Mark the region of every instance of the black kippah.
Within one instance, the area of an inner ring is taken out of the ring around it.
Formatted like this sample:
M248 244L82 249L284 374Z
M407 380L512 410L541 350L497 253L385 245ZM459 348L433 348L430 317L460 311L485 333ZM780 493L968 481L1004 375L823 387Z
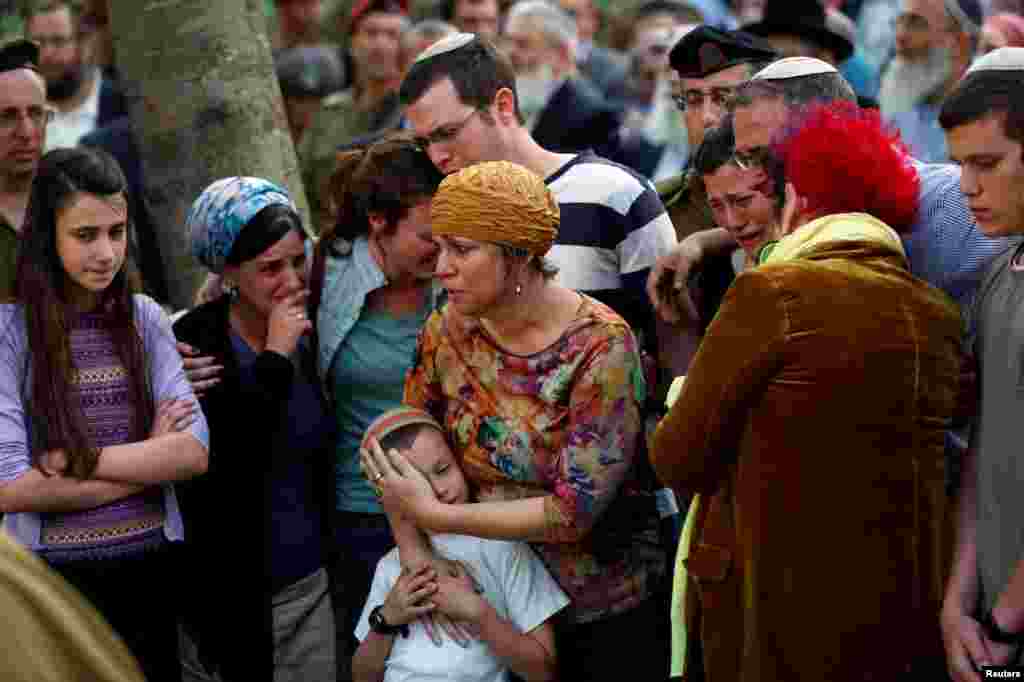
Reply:
M0 45L0 72L4 72L24 68L37 70L39 55L39 47L34 41L19 39Z

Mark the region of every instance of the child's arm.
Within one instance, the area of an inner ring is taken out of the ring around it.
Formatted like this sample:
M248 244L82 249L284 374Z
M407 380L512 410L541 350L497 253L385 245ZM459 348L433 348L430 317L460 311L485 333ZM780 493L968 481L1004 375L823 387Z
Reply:
M393 626L406 625L422 615L429 612L435 608L434 604L428 600L437 588L435 581L436 574L431 566L425 566L414 573L403 571L388 594L379 612L386 624ZM384 679L387 660L389 656L394 642L395 634L382 634L371 629L356 651L352 662L353 678L354 682L380 682Z
M455 576L440 575L437 579L437 591L433 598L438 610L456 620L468 622L476 626L480 639L488 644L493 654L505 663L513 672L529 681L555 679L557 670L554 630L548 621L527 633L520 632L513 623L501 617L484 597L479 593L471 576L460 566L459 574Z
M352 673L354 682L383 682L385 677L386 663L391 651L395 635L384 635L371 631L359 645L352 659Z

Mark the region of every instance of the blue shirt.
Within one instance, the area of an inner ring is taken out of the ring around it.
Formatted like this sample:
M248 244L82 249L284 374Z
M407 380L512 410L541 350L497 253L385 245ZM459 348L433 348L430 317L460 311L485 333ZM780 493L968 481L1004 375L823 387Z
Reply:
M877 98L880 85L879 73L868 61L858 48L852 56L843 62L839 67L840 73L850 84L858 96L873 99Z
M894 114L888 122L899 130L902 139L916 159L926 163L944 163L950 161L944 132L938 121L940 109L938 104L919 104L914 109Z
M991 262L1011 244L1012 240L987 238L979 229L960 189L960 168L950 164L928 164L917 162L915 166L920 178L919 212L911 231L902 238L912 273L950 295L960 306L965 318L966 330L973 329L973 324L969 317L973 300L981 279Z

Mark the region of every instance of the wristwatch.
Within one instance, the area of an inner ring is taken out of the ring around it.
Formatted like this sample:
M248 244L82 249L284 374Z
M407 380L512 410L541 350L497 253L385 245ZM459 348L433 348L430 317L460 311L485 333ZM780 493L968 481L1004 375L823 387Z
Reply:
M408 637L409 629L407 624L397 625L392 625L386 622L382 613L383 605L378 605L371 610L368 618L368 622L371 630L379 634L391 636L392 635L400 634L404 637Z
M1020 644L1024 643L1024 632L1012 633L1002 630L996 622L990 609L981 618L980 623L988 639L994 642L1002 644Z

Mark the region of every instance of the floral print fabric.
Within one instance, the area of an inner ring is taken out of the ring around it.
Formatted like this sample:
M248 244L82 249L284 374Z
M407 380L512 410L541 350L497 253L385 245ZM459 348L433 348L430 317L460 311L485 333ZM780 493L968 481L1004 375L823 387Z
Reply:
M640 406L646 392L636 340L626 323L606 306L585 297L576 319L558 341L539 353L523 357L501 349L477 322L460 317L448 308L434 313L421 332L416 360L405 387L405 403L428 411L445 427L448 439L480 501L546 496L548 533L533 544L572 601L570 617L578 623L597 619L616 611L616 594L627 580L644 593L654 582L646 579L663 568L654 515L637 514L629 502L642 498L635 463L641 430ZM611 536L616 547L607 551Z

